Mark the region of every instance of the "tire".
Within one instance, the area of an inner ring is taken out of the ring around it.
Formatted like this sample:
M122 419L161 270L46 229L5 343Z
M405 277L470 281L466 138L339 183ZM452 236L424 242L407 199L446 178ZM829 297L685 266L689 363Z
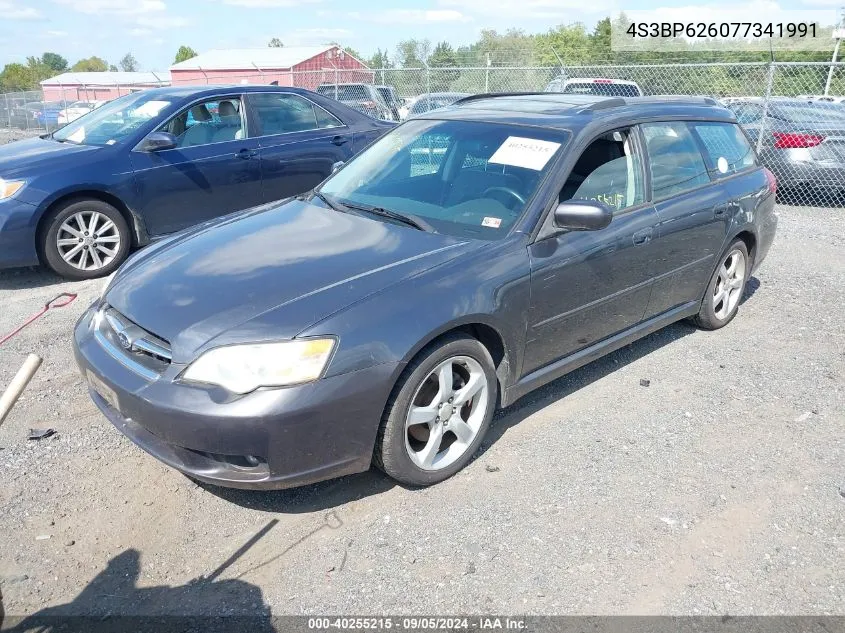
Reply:
M437 341L420 352L405 370L396 385L386 407L376 441L374 463L389 476L402 483L417 486L428 486L447 479L463 468L471 459L487 432L497 403L498 383L493 361L488 350L477 340L466 335L455 334ZM470 382L477 387L460 393ZM415 424L410 419L412 404L415 410ZM465 398L463 406L453 407L461 398ZM445 388L447 374L453 381ZM446 419L444 424L438 415Z
M131 235L126 220L114 206L97 199L78 199L66 203L51 212L41 233L39 248L44 262L55 272L63 277L76 280L91 279L106 276L115 271L128 255L131 247ZM92 219L96 219L95 230L96 239L87 233Z
M751 271L751 262L746 245L742 240L738 239L731 243L720 258L717 266L709 282L702 301L700 311L693 319L697 326L706 330L716 330L730 323L736 315Z

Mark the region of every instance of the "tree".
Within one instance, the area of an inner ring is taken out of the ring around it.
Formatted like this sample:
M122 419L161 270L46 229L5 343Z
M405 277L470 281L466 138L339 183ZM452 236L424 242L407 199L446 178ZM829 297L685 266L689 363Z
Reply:
M454 49L447 41L441 41L435 48L428 61L430 67L438 71L432 72L431 89L437 92L450 90L452 83L460 77L460 72L457 68L458 65Z
M427 39L422 40L412 39L400 41L397 45L396 56L399 66L406 68L420 68L424 66L431 54L431 42Z
M19 91L34 89L32 74L28 66L18 63L6 64L0 75L0 84L4 91Z
M181 45L177 52L174 61L174 65L197 56L197 52L189 46Z
M62 56L56 53L50 52L45 52L41 58L41 62L57 73L61 73L67 71L68 67L68 61Z
M131 53L129 52L120 60L119 65L122 70L126 72L134 72L138 71L139 65L137 61Z
M383 51L379 48L366 62L370 68L379 69L386 69L391 67L390 61L388 57L387 50Z
M109 70L109 64L103 59L93 55L92 57L80 60L75 63L71 69L73 72L103 72Z
M118 72L118 67L113 64L110 64L108 70L111 72Z
M268 44L268 47L279 48L283 47L284 45L278 38L274 37L275 38L272 38Z

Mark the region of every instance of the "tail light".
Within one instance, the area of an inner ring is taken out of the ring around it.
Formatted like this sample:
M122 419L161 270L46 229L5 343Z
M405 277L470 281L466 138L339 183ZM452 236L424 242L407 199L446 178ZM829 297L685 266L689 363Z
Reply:
M365 100L367 101L363 101L359 102L359 105L366 108L371 108L371 109L376 107L376 103L374 101L370 100Z
M763 168L764 173L765 173L768 185L769 191L773 194L775 194L777 189L777 180L774 174L767 168Z
M774 148L783 149L806 148L814 147L822 143L826 138L815 134L789 133L773 132L773 136L775 140Z

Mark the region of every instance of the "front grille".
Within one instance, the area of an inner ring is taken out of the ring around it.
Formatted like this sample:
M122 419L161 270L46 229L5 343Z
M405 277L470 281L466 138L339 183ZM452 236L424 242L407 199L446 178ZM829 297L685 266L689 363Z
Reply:
M139 326L113 308L106 306L99 311L95 324L95 337L109 354L131 370L151 380L156 379L171 364L172 356L170 344Z

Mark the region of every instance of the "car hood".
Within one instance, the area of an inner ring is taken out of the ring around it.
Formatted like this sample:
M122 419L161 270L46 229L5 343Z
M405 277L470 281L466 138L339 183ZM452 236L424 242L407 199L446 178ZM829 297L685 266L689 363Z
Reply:
M137 255L122 268L105 295L105 301L138 325L171 343L174 363L188 363L204 348L240 342L254 342L290 338L324 318L372 294L477 247L478 243L425 232L379 220L335 211L293 199L280 205L259 207L186 232Z
M0 177L8 179L20 176L26 177L34 169L41 169L48 168L55 163L65 160L68 155L79 155L95 152L100 148L70 143L62 143L48 139L37 137L6 144L0 146Z

